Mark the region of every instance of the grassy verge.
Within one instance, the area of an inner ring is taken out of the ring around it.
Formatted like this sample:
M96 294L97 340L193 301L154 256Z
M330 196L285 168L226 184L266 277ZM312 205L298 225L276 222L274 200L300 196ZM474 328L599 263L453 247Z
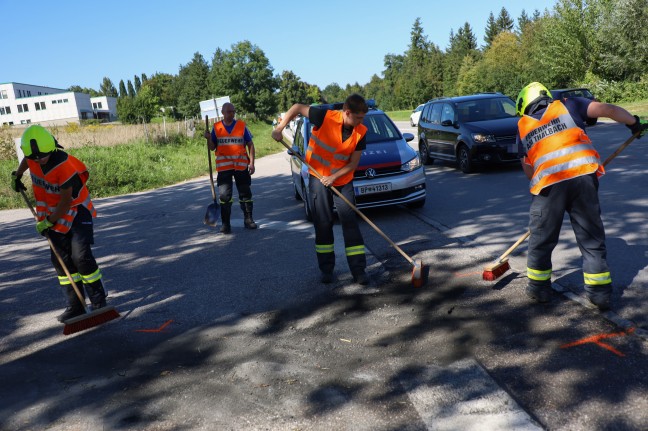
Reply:
M77 148L69 148L68 152L81 160L87 165L90 172L89 186L92 197L105 197L152 189L173 184L208 174L209 170L205 140L197 129L195 138L188 138L182 135L172 136L169 140L152 143L140 140L132 143L109 146L87 145ZM25 206L21 196L10 189L10 174L18 166L18 161L15 157L8 160L0 160L0 209L21 208ZM260 122L247 124L254 137L255 149L257 158L282 151L283 147L269 137L273 126ZM31 195L30 181L27 175L22 179Z
M402 110L400 111L385 111L386 114L394 121L409 121L412 111L410 110Z

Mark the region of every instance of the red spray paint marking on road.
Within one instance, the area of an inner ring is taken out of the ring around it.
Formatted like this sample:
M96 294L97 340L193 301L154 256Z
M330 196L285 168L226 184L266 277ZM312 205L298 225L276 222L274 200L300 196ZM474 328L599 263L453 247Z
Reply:
M153 333L162 332L166 326L168 326L174 320L169 320L166 322L158 328L156 329L141 329L135 331L137 332L142 332Z
M567 348L585 344L589 343L593 343L603 348L608 350L617 355L622 357L625 356L624 354L608 344L601 342L602 339L616 337L625 336L631 334L635 329L634 327L624 331L614 333L600 334L593 336L581 339L574 342L561 345L560 348Z

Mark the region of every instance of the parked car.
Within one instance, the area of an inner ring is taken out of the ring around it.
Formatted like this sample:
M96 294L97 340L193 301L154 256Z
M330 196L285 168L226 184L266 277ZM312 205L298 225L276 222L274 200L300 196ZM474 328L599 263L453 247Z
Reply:
M560 89L550 90L552 98L555 100L563 100L567 98L574 97L581 97L596 101L598 101L588 88L569 88L567 89ZM586 118L586 124L590 126L594 125L598 122L596 118Z
M366 136L366 148L362 153L360 161L354 175L354 189L356 197L355 205L359 208L375 207L405 204L411 207L423 207L426 197L426 183L425 172L418 154L407 142L414 140L414 135L410 133L402 134L393 122L383 111L376 109L374 101L368 101L370 108L362 123L368 128ZM289 154L295 198L303 201L306 220L311 220L311 206L308 192L309 170L295 154L305 157L313 126L307 118L299 118L296 123L293 144ZM342 109L342 104L318 105L330 109Z
M421 113L422 110L425 104L421 104L415 108L412 112L410 116L410 125L415 128L418 124Z
M456 161L459 169L466 173L472 172L477 164L518 162L518 152L516 140L518 118L514 100L500 93L481 93L464 96L434 99L425 104L418 126L419 150L423 164L432 164L435 159Z

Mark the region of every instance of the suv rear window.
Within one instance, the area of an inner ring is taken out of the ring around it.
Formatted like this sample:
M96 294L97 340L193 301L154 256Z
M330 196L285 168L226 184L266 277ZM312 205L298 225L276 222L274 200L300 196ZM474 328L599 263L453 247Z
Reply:
M516 112L515 105L513 101L507 98L494 98L490 99L483 99L457 103L457 110L459 114L459 122L473 122L482 121L505 118L516 117Z

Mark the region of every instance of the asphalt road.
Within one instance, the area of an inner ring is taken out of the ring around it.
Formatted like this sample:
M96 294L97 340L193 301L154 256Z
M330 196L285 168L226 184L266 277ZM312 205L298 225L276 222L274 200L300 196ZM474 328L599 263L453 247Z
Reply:
M353 284L344 260L340 231L336 229L336 283L320 285L313 248L313 228L303 221L301 203L294 198L285 152L259 160L253 182L257 231L243 230L241 210L234 208L234 233L226 237L201 223L212 196L206 178L140 194L97 200L96 254L104 272L111 303L121 312L121 318L91 330L65 337L55 317L63 307L45 241L36 234L28 210L0 211L0 382L0 430L320 430L595 429L648 430L648 380L647 347L641 323L628 326L631 317L644 318L645 302L631 301L626 296L642 297L644 282L645 194L640 145L616 159L608 177L618 177L618 189L602 182L601 200L614 203L604 207L614 280L620 280L614 312L602 314L578 302L577 261L567 232L555 260L561 271L555 284L556 293L550 305L531 304L524 295L524 247L512 261L513 270L492 284L481 280L482 268L525 231L528 197L518 169L490 169L466 177L449 164L427 166L429 196L424 208L413 211L402 208L367 210L366 214L409 254L430 266L430 278L424 289L411 288L409 264L365 223L362 227L369 253L370 287ZM614 130L607 150L620 143ZM592 133L608 133L606 125L593 128Z

